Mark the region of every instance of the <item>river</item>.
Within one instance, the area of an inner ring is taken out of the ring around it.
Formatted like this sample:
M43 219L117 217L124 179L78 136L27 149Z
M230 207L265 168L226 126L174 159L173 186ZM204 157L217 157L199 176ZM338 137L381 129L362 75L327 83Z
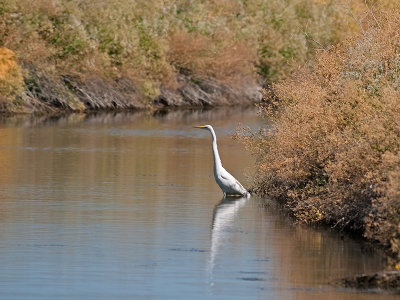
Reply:
M152 115L144 113L80 114L56 118L36 117L18 117L2 119L0 127L0 299L319 299L395 299L395 295L342 288L331 284L341 277L385 269L384 257L359 241L331 230L311 228L294 223L279 205L270 200L253 197L249 199L224 199L213 177L210 132L192 128L196 125L212 124L217 134L222 163L244 185L248 187L254 159L230 137L239 123L256 128L263 125L255 109L225 109L204 111L177 111Z

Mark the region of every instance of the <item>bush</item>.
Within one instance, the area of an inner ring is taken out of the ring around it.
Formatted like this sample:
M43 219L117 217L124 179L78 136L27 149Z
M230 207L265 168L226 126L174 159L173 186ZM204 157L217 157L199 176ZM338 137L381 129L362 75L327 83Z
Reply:
M322 222L343 228L362 231L369 238L378 240L399 254L400 247L400 157L400 38L400 9L387 13L376 14L364 22L365 32L328 50L319 51L314 67L304 67L293 76L273 86L274 97L269 97L271 102L263 108L264 114L273 125L257 133L249 132L242 139L258 157L256 180L257 190L262 195L268 195L284 200L299 221L308 223Z
M28 68L32 65L56 77L70 74L114 79L122 76L131 79L149 98L154 97L161 85L175 86L177 73L182 71L189 72L197 77L210 77L232 84L256 79L259 74L268 81L283 78L292 72L297 63L305 63L312 60L314 49L327 46L341 40L349 34L359 29L350 12L357 15L364 0L352 1L353 5L349 8L346 1L295 0L201 1L189 2L185 0L173 1L150 0L92 1L75 0L71 1L53 1L4 0L0 4L0 43L15 52L22 66Z
M255 71L254 62L256 58L256 52L254 47L249 47L244 41L235 41L234 38L220 37L220 41L217 43L214 41L218 38L213 38L196 33L189 33L185 31L179 31L172 33L169 42L169 60L177 69L193 70L197 76L211 77L224 82L233 83L240 83L243 79L254 77Z
M6 48L0 48L0 94L1 98L9 101L14 99L15 95L22 91L23 85L23 77L21 71L21 69L15 60L15 54L10 50Z

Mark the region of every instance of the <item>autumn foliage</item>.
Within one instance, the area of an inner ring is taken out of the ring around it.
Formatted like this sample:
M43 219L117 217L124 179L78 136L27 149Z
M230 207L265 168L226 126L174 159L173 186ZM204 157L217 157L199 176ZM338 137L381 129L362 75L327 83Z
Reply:
M112 82L121 77L129 80L149 102L159 95L161 86L173 87L180 72L189 73L197 78L208 78L233 85L261 79L271 81L287 77L299 63L312 62L315 49L337 43L359 29L353 16L360 17L364 0L347 1L295 0L247 0L178 1L166 0L125 0L91 1L76 0L68 1L44 0L2 0L0 4L0 44L15 52L18 63L23 67L26 81L40 89L46 89L35 79L42 74L62 86L65 75L82 78L95 77ZM12 84L8 88L15 91Z
M23 86L23 78L20 67L17 63L15 59L15 54L10 50L6 48L0 48L0 94L5 102L10 99L21 91Z
M283 200L299 221L309 223L326 223L338 228L346 228L362 232L370 239L377 240L391 248L393 252L400 254L400 156L400 9L388 12L377 12L365 20L360 34L336 46L319 52L313 67L303 67L288 79L274 85L266 95L267 103L262 109L268 123L266 127L258 132L247 131L242 139L257 156L256 188L259 194L271 196Z

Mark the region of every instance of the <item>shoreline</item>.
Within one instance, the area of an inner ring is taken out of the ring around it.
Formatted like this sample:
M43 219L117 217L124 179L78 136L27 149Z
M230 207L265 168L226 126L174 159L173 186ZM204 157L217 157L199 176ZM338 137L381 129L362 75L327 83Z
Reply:
M389 248L378 241L367 238L359 231L352 230L348 228L339 228L326 223L298 223L309 228L314 228L318 230L332 231L339 235L341 239L351 239L363 244L363 251L367 252L372 251L379 253L385 261L386 268L385 269L369 273L361 273L349 276L334 279L331 281L327 282L327 284L334 287L350 289L355 289L367 292L380 293L389 293L400 294L400 263L396 253L391 252ZM290 220L294 223L298 221L291 208L286 206L285 202L280 199L270 197L264 194L261 196L256 193L256 195L264 200L269 199L281 206L281 210L285 211Z
M254 80L243 81L238 84L222 82L212 78L181 74L177 76L177 85L172 87L160 86L157 95L150 99L145 97L132 80L124 77L116 78L103 78L94 76L85 78L77 76L65 76L55 77L44 72L30 70L30 75L25 80L25 88L12 102L6 101L0 102L0 115L25 114L32 114L87 113L101 111L109 112L118 111L157 110L183 108L188 109L197 107L246 106L262 101L262 85Z

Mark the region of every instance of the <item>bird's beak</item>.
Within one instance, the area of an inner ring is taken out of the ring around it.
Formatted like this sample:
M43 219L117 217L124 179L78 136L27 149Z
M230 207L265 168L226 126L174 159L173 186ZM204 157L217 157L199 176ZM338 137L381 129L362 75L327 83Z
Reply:
M193 128L205 128L205 126L196 126Z

